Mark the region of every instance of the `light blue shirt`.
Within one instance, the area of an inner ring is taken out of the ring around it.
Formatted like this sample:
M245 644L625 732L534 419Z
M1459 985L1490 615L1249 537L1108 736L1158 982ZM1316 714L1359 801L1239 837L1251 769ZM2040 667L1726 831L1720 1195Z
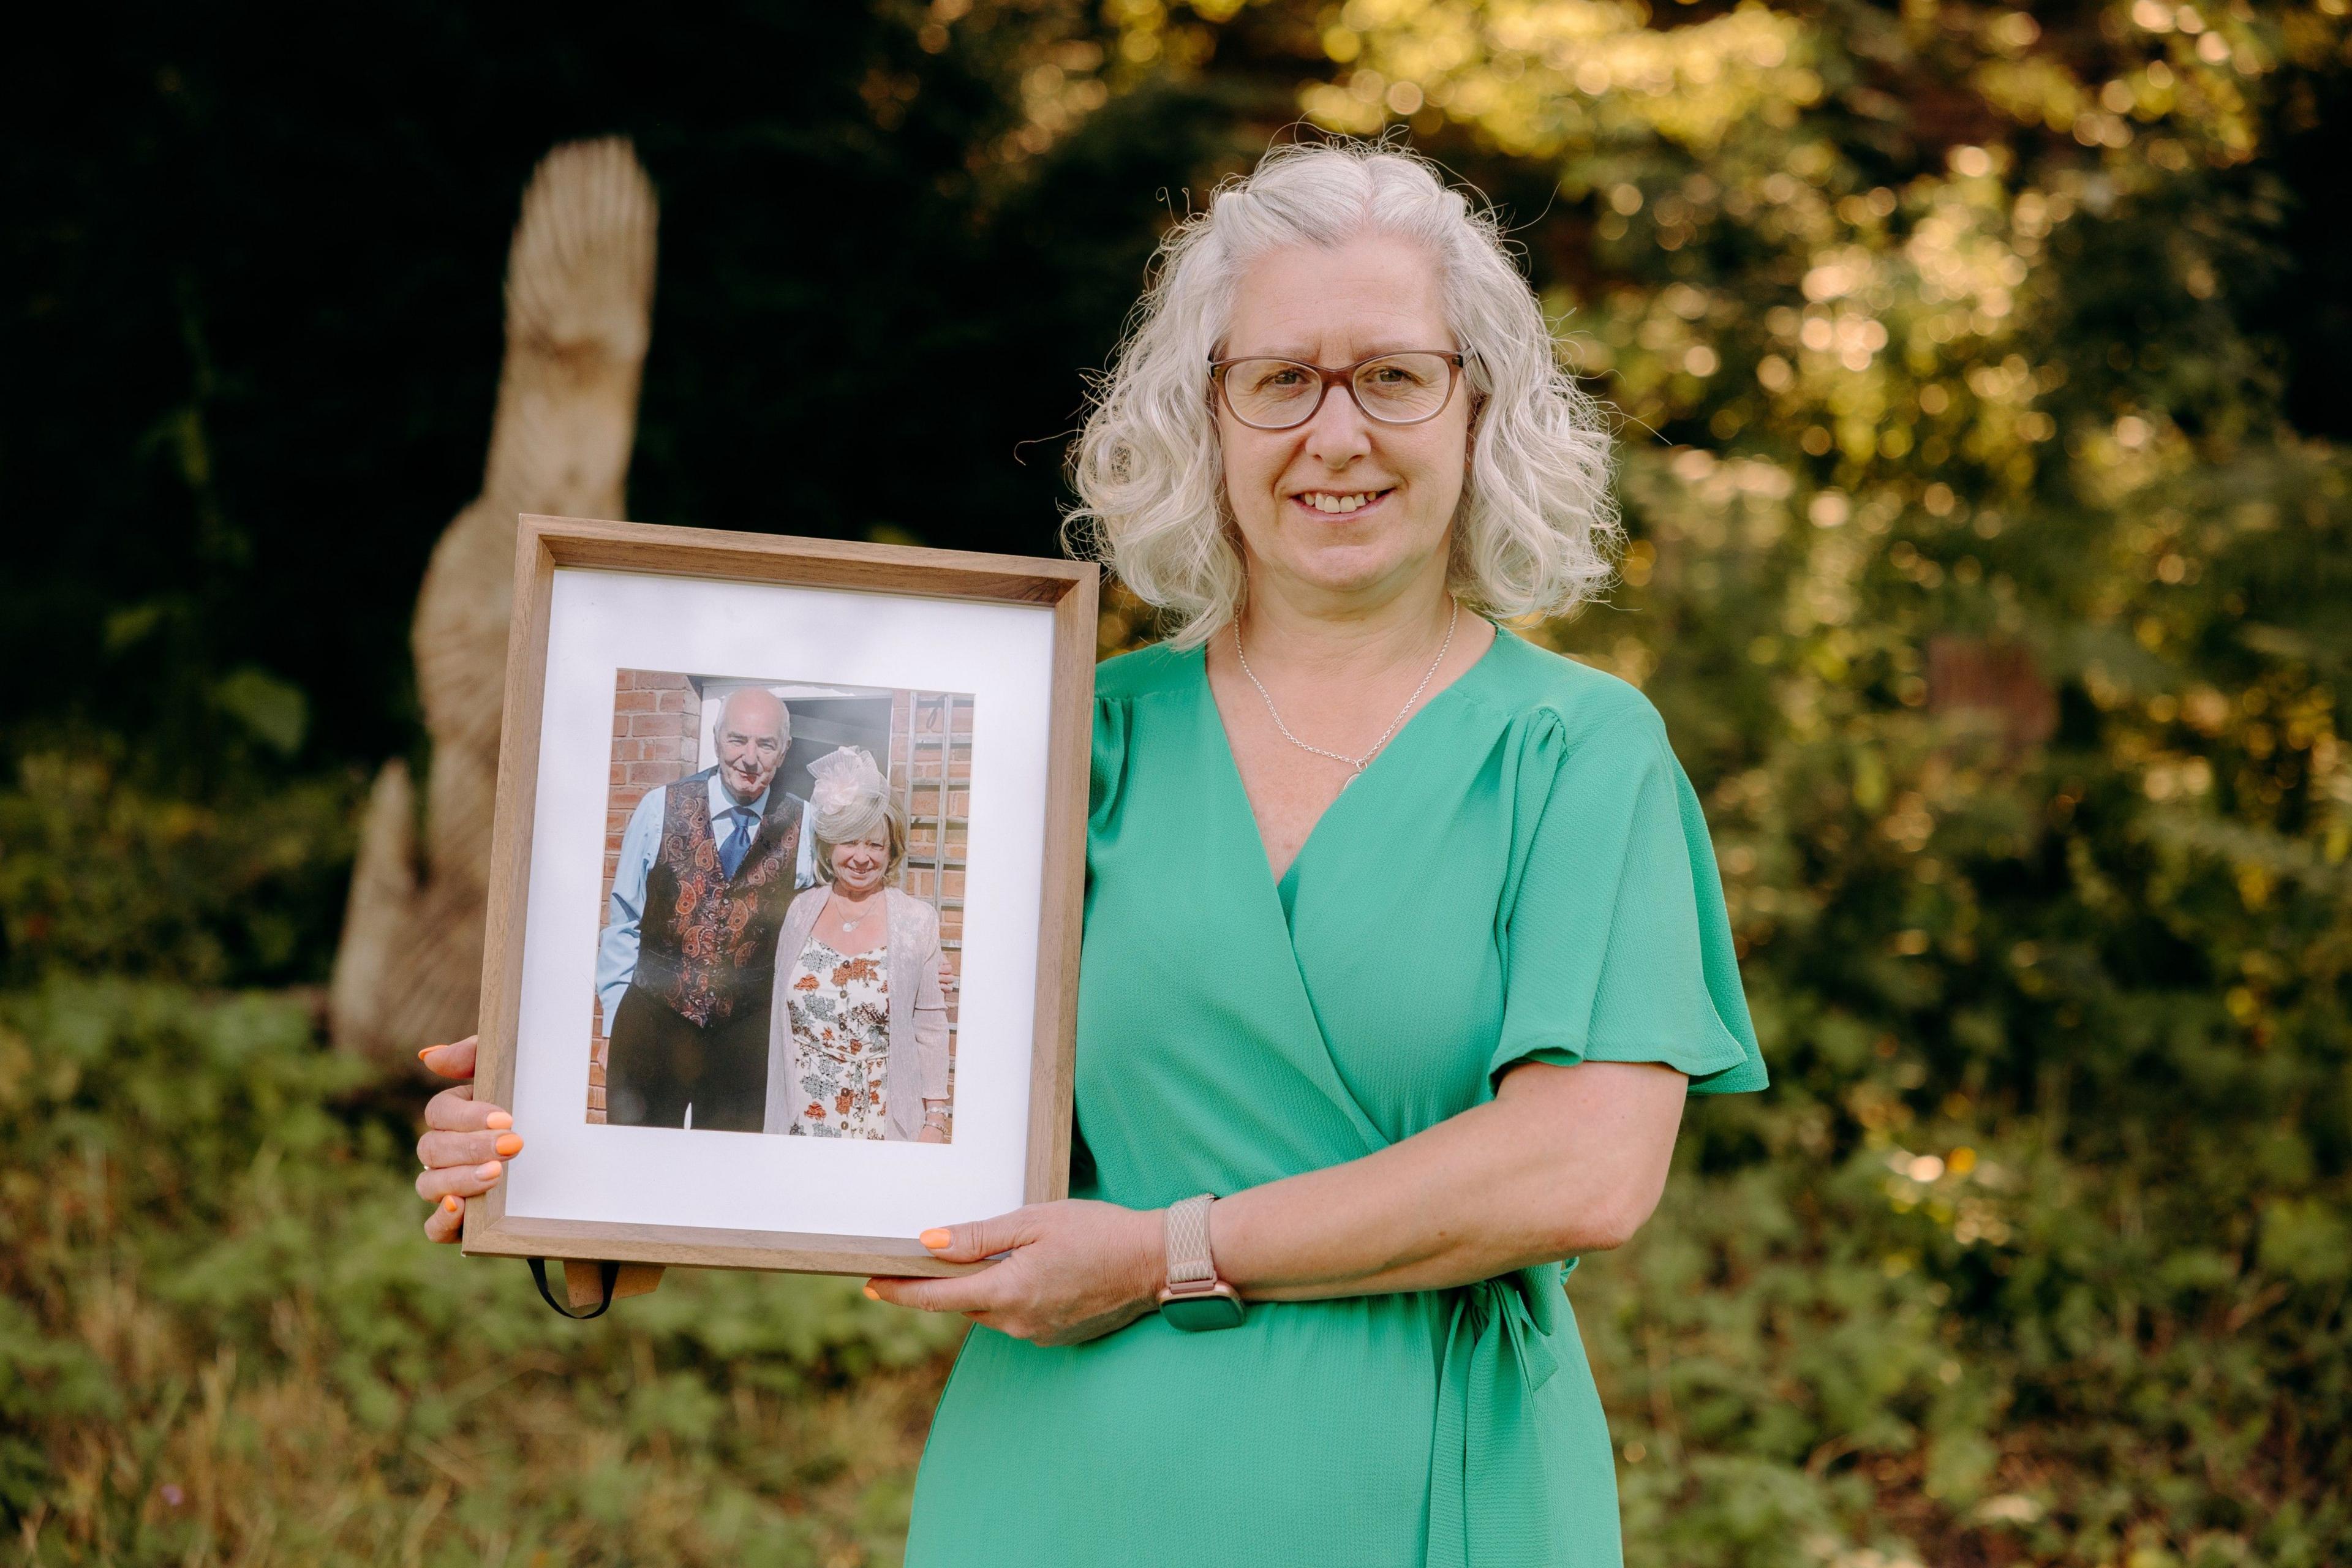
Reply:
M650 789L635 806L623 837L606 919L600 939L594 984L602 1005L604 1032L609 1036L616 1011L633 976L640 945L640 925L651 866L659 847L668 786ZM742 819L754 833L768 803L768 790L748 805L739 805L728 793L715 771L707 781L713 837L723 845ZM813 843L807 820L809 808L804 802L794 885L806 888L814 881Z

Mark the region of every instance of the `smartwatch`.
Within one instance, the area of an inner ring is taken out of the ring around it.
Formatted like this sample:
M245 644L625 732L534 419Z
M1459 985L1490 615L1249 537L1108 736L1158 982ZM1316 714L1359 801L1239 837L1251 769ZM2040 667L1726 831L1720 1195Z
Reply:
M1236 1289L1218 1279L1211 1251L1208 1215L1215 1195L1204 1194L1171 1205L1164 1213L1167 1284L1159 1296L1160 1314L1170 1326L1189 1332L1227 1329L1242 1323L1246 1310Z

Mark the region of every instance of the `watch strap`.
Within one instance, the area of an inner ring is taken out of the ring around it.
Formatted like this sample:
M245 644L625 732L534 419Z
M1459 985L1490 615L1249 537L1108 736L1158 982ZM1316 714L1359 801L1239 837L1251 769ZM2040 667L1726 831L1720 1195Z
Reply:
M1176 1203L1164 1211L1167 1285L1171 1291L1213 1285L1218 1279L1210 1245L1209 1215L1215 1194L1202 1194Z

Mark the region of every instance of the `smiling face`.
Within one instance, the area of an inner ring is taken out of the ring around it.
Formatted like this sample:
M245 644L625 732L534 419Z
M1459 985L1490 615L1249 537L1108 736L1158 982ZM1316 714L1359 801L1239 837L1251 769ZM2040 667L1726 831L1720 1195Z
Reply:
M1243 425L1221 396L1217 410L1227 493L1255 591L1328 604L1381 603L1423 576L1444 577L1450 527L1463 492L1472 409L1466 381L1436 416L1405 426L1369 419L1341 387L1329 390L1314 417L1292 430L1266 431ZM1389 236L1369 235L1334 247L1299 246L1268 253L1242 274L1221 359L1263 355L1338 369L1384 353L1459 349L1444 316L1438 264L1421 246Z
M759 688L740 688L726 699L714 729L719 778L731 799L749 805L766 789L782 763L789 738L789 721L783 704L772 693Z
M879 887L888 868L891 857L891 847L887 826L880 826L856 838L829 847L829 860L835 886L844 893L854 898L865 896Z

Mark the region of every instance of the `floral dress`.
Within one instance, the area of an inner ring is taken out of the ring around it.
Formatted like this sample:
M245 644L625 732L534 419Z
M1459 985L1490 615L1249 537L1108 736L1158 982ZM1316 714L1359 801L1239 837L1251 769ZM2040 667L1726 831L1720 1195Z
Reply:
M887 1136L886 1085L888 1045L888 995L884 948L849 956L812 935L802 951L787 994L801 1104L787 1131L789 1135L881 1140Z

